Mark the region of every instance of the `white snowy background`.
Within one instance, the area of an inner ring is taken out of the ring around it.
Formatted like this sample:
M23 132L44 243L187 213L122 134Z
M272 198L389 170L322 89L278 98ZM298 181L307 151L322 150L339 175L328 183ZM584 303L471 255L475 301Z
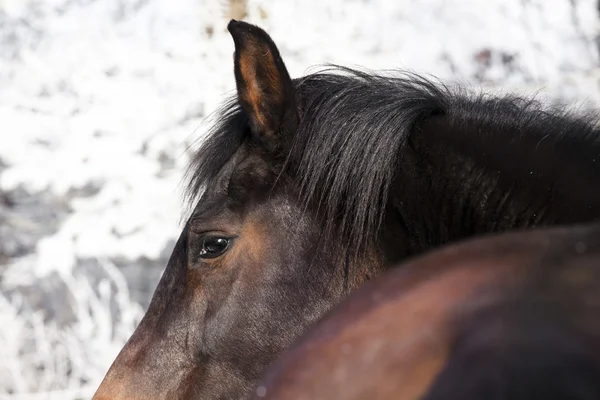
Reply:
M326 62L379 69L406 68L471 85L507 91L535 92L551 101L589 109L600 105L598 57L599 14L597 0L246 0L4 0L0 0L0 399L90 399L101 378L143 314L179 232L182 208L180 184L190 148L208 128L206 118L234 88L232 65L233 43L225 29L229 17L243 18L267 29L278 45L292 76L299 76Z

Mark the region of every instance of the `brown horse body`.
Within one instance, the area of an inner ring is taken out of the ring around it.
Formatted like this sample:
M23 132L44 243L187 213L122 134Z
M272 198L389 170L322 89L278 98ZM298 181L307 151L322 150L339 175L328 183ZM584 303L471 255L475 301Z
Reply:
M386 273L356 291L327 315L274 364L256 391L254 398L286 400L373 399L473 400L480 399L600 399L600 225L596 225L508 234L470 241L433 252Z
M234 20L228 26L235 43L234 70L238 95L219 113L220 119L192 159L189 174L189 200L193 207L144 318L111 367L94 399L239 399L251 393L269 365L322 316L362 284L400 262L441 245L487 233L542 226L600 221L600 136L594 121L544 109L537 102L515 97L470 96L412 74L391 77L338 68L292 80L273 41L261 28ZM458 301L462 293L450 290L437 296L439 303ZM432 300L422 319L442 316ZM497 252L487 258L502 263ZM431 372L440 359L431 358ZM417 273L416 268L408 268L406 275ZM444 271L444 265L430 270Z

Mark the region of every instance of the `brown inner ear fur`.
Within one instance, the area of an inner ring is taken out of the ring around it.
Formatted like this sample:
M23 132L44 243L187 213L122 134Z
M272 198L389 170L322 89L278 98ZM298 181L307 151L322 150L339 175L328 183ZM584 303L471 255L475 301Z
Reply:
M259 43L254 38L250 38L246 43L239 55L239 69L243 80L245 84L245 90L239 93L241 99L252 108L254 118L265 134L273 134L277 127L269 124L266 107L271 104L283 105L284 101L283 96L281 77L275 64L275 60L271 51L266 45ZM263 71L260 70L264 68L264 79L265 87L260 87L258 74Z
M234 64L234 69L239 102L249 118L252 133L261 145L272 151L281 150L286 140L278 134L294 130L297 120L293 84L276 46L266 32L253 25L232 20L227 27L235 43Z

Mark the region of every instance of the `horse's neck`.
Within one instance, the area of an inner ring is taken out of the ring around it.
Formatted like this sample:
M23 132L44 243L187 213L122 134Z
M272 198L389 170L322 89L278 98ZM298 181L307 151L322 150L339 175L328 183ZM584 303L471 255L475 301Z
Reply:
M517 132L493 130L483 125L451 123L448 117L440 116L422 122L412 133L409 146L403 151L386 216L388 236L405 240L401 247L405 248L407 255L417 253L431 247L479 234L529 227L591 221L600 218L600 139L577 138L577 132L572 132L572 138L566 137L557 138L551 126L547 133L521 131Z

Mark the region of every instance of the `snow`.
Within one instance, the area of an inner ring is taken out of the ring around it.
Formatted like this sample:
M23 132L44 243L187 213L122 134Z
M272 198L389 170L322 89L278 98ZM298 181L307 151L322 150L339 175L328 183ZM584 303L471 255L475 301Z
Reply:
M189 151L207 129L206 117L233 91L232 57L233 43L225 29L232 5L224 0L0 0L0 199L0 398L88 398L141 317L179 232L182 212L181 179ZM330 63L379 69L405 68L470 85L541 93L550 100L592 107L600 105L597 37L600 23L596 0L338 0L304 1L248 0L244 19L264 27L275 40L293 77L312 71L311 66Z

